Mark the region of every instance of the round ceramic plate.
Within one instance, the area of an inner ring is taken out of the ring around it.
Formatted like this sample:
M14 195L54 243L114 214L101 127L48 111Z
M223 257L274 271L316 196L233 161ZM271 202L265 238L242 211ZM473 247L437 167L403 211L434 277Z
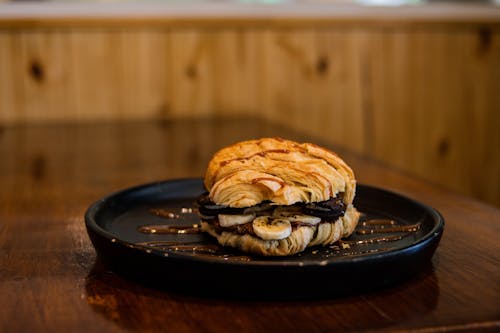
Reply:
M359 184L354 204L362 214L355 232L347 239L330 246L309 248L302 253L287 257L264 257L248 255L231 248L223 248L210 236L200 232L195 198L204 192L202 180L197 178L172 180L144 185L124 190L102 199L90 206L85 216L87 230L100 260L118 273L155 287L174 291L225 296L287 298L320 297L364 291L393 284L426 271L443 232L444 220L436 210L414 200L379 188Z

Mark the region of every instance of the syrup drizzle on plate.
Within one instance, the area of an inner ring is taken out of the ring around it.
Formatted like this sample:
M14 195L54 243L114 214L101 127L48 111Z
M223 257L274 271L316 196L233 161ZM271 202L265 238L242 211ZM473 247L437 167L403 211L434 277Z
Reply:
M367 248L368 245L374 246L382 244L389 244L403 239L420 230L420 223L412 224L402 224L392 219L372 218L359 223L355 231L358 237L342 240L329 246L311 248L308 253L318 255L322 258L328 258L338 256L356 256L393 250L393 247L375 247ZM231 253L225 248L215 243L171 241L156 240L136 243L136 245L144 246L148 248L168 252L178 252L201 256L219 257L225 260L251 261L253 257L236 253ZM169 209L151 209L150 214L169 220L167 224L150 224L137 227L137 231L144 234L161 235L170 234L168 235L197 234L202 232L199 224L182 225L182 224L175 225L170 222L182 219L185 214L197 214L197 208L183 208ZM301 257L305 253L299 253L296 257ZM378 234L375 236L366 236Z
M147 234L195 234L200 232L200 225L196 224L186 226L184 225L160 225L154 224L156 225L149 225L139 226L136 231Z

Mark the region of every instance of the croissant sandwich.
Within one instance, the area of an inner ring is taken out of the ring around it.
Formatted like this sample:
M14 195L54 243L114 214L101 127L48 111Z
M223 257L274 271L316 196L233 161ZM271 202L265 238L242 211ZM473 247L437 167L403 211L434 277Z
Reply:
M298 253L310 246L331 244L351 234L356 226L360 215L352 204L355 195L356 181L352 170L343 160L334 153L326 149L310 143L301 144L280 138L263 138L263 139L240 142L222 149L215 154L209 163L203 183L209 192L199 196L198 201L202 230L215 237L221 245L236 248L248 253L267 256L284 256Z

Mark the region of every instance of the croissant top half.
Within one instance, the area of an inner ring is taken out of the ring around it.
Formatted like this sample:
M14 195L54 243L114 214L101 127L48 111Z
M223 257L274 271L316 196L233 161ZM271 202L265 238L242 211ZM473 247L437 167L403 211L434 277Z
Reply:
M222 149L215 154L209 163L204 180L205 187L210 193L210 199L217 204L233 207L249 207L268 200L277 205L289 205L299 202L306 203L324 201L341 193L344 203L351 204L354 198L356 182L353 171L341 158L334 153L326 149L310 143L298 143L280 138L265 138L257 140L251 140L237 143Z

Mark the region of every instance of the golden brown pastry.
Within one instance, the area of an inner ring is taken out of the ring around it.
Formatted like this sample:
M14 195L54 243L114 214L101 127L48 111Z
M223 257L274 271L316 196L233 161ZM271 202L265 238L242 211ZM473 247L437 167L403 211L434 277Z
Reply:
M333 152L310 143L301 144L280 138L262 138L264 139L240 142L222 149L215 154L209 163L204 181L208 193L201 196L199 202L202 230L217 238L221 245L234 247L249 253L278 256L290 255L303 251L307 246L331 244L352 233L359 219L359 214L352 204L355 194L356 182L353 172L345 162Z

